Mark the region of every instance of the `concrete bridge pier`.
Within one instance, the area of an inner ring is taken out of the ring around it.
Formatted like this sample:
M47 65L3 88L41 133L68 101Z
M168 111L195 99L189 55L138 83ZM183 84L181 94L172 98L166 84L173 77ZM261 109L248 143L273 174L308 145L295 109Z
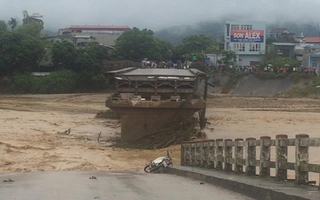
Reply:
M190 117L196 112L201 109L205 108L205 101L198 99L194 99L186 101L157 101L123 100L106 100L106 106L113 110L121 115L121 141L130 141L156 132L162 129L167 125L172 122L177 121L181 121Z

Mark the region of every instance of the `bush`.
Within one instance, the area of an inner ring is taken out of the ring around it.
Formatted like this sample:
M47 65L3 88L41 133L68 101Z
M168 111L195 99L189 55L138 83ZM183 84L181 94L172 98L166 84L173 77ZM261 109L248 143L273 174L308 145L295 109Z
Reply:
M34 77L30 74L17 74L13 76L12 80L9 85L9 91L13 92L14 93L31 93L31 88L33 84L33 81Z
M295 73L293 73L289 75L289 77L292 83L296 84L300 82L301 79L300 78L299 74Z
M226 73L229 74L229 78L227 83L223 86L221 93L224 94L228 94L231 89L235 88L235 87L240 79L243 77L247 76L250 74L247 72L234 72L230 73Z
M291 73L289 76L292 83L296 84L300 82L302 80L307 80L312 79L315 77L309 74L303 74L305 73L301 74L295 73Z
M304 97L315 98L319 98L320 94L320 78L304 74L297 74L293 75L290 75L291 80L299 83L302 80L306 81L303 88L297 87L295 87L284 93L282 96L287 97Z
M84 71L78 75L77 84L77 88L82 91L96 91L106 89L107 85L108 86L106 77L102 74L100 74L94 75L92 72Z
M14 93L35 93L42 94L63 93L67 93L75 91L76 87L77 73L67 70L63 70L59 71L53 72L46 76L37 77L30 74L15 74L10 85L10 91Z

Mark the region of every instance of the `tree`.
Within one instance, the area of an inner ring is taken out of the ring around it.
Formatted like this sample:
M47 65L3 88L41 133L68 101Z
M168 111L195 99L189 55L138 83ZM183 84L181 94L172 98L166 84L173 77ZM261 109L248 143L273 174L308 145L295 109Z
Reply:
M203 58L205 53L213 53L218 47L217 43L212 37L203 35L192 35L184 39L175 48L175 57L179 57L183 56L187 59L191 61L193 56L197 56L195 57L202 59Z
M97 61L101 63L103 60L107 60L110 59L109 50L108 48L96 42L92 43L91 42L87 48L88 53L92 54L95 58Z
M0 32L5 31L7 31L7 26L5 22L1 20L0 21Z
M29 35L25 35L20 33L12 32L0 32L0 73L3 74L10 75L16 72L29 72L35 70L43 56L44 50L44 45L42 41Z
M221 58L221 62L225 63L224 64L228 66L229 65L234 65L236 63L237 59L237 54L233 51L229 50L227 51L223 51L222 54L223 57Z
M44 27L40 24L35 22L31 22L29 23L21 25L23 26L16 27L13 31L13 32L20 33L24 35L28 35L34 37L40 38L41 36L41 32L43 28Z
M299 67L301 64L301 62L295 59L292 59L287 57L283 57L279 55L274 51L269 51L264 55L260 61L260 66L263 67L269 65L267 64L271 64L275 67L283 67L284 65L288 65L291 67L289 68L295 67Z
M34 35L38 37L41 37L41 33L44 27L44 24L42 20L40 19L34 18L29 16L27 11L25 9L23 12L23 26L21 26L26 28L28 33L32 33ZM32 29L33 31L33 32L31 31Z
M29 23L31 22L35 22L39 24L43 27L44 24L42 20L37 18L31 17L29 15L27 11L25 9L23 12L23 20L22 20L24 25Z
M8 22L8 25L12 28L10 29L15 29L13 28L17 27L18 23L16 19L15 18L11 18Z
M166 60L171 57L172 51L172 46L168 43L164 41L157 38L155 38L155 46L154 51L152 57L156 60Z
M155 39L153 35L153 31L145 29L141 30L135 27L131 30L124 32L116 41L114 53L115 57L119 59L127 59L135 61L140 61L145 58L152 59L158 59L163 58L162 54L167 52L167 47L164 42L160 42L160 39Z
M67 69L74 70L74 64L76 57L76 49L74 45L71 42L64 40L60 41L58 41L54 42L51 48L52 58L52 59L55 69L60 69L62 68Z
M73 70L78 72L85 71L92 72L92 74L95 74L99 72L100 70L101 65L96 56L96 54L92 53L91 53L89 49L77 49L76 52L76 54L74 62L74 66Z
M77 49L72 43L66 40L61 40L63 41L58 41L54 42L51 48L52 58L55 69L60 69L62 68L72 70L76 72L86 71L90 71L94 74L100 72L100 68L103 60L108 59L109 56L107 48L97 43L93 43L86 47Z

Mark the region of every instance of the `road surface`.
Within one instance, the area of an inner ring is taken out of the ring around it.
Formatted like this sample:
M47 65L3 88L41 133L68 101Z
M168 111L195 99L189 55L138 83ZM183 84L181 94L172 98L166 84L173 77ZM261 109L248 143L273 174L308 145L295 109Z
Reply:
M64 172L39 172L9 173L0 173L0 200L23 200L27 199L42 200L88 200L92 199L107 200L157 200L170 199L175 200L198 199L205 200L209 199L222 200L251 200L251 198L205 183L203 184L198 181L172 175L164 174L148 174L140 172L102 172L97 171L93 172L66 171ZM15 182L4 182L2 181L12 179Z

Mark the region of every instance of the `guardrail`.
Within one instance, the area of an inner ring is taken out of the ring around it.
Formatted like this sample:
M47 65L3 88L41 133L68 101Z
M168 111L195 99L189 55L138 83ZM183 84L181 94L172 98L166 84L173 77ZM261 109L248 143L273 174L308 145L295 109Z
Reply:
M270 177L270 169L275 168L275 180L280 181L288 181L288 170L295 170L295 183L299 185L305 185L316 184L316 181L309 181L309 172L320 173L320 165L309 163L309 147L320 147L320 138L309 138L309 136L305 134L299 134L293 139L288 139L288 135L277 135L273 141L270 136L264 136L257 140L255 138L237 139L233 140L229 139L221 139L200 141L182 142L181 147L181 165L196 166L223 170L227 172L244 173L249 176L252 175L258 175L263 178ZM289 145L295 147L295 162L288 162L288 149ZM271 147L275 146L275 161L271 161ZM259 160L256 159L257 155L257 148L261 149L260 150ZM255 171L259 166L259 172Z

